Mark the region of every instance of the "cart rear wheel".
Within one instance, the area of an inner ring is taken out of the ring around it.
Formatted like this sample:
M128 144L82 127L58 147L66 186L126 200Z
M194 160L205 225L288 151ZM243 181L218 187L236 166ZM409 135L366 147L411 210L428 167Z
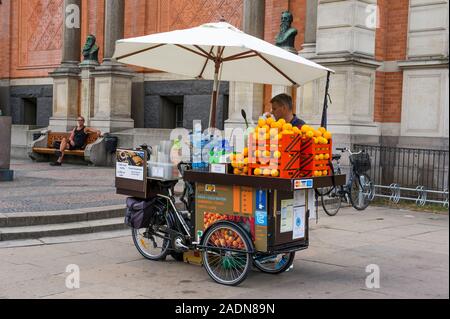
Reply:
M204 235L204 246L206 246L203 251L203 263L206 270L212 279L218 283L226 285L230 285L234 286L240 284L247 276L252 264L252 257L249 251L252 251L252 244L248 237L241 228L229 222L219 222L210 227Z
M167 230L171 225L167 218L163 218L166 220L151 225L147 228L136 229L132 228L132 235L134 244L137 249L141 254L144 257L151 260L164 260L169 252L170 244L169 234L168 234Z
M293 262L295 257L295 252L286 253L275 255L270 255L258 254L253 256L253 263L257 269L265 273L272 274L279 274L289 269Z

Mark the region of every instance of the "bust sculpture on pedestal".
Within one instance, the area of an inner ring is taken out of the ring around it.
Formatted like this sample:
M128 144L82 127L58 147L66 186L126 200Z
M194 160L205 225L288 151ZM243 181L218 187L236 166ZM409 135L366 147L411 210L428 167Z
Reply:
M280 31L276 37L275 42L276 46L278 46L291 52L297 54L297 52L294 45L296 36L298 32L296 28L291 27L292 21L293 23L293 18L292 14L288 11L284 11L281 16L281 20Z
M97 63L98 65L98 54L99 48L96 44L96 37L92 34L87 37L85 45L84 45L82 53L84 58L83 62L80 64L84 64Z

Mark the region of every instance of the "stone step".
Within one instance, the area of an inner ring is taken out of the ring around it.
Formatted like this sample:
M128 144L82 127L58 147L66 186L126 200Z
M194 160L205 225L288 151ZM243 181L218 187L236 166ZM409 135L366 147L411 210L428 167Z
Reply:
M76 222L52 224L36 225L30 226L0 227L0 241L18 240L27 239L33 239L45 237L66 236L77 234L87 234L97 232L119 230L129 228L124 223L124 217L115 217L117 218L112 218L92 220Z
M86 208L70 210L58 211L25 212L15 213L0 213L0 228L7 227L33 226L40 225L46 225L67 223L71 223L121 217L125 217L125 205L115 205L113 206L108 206L92 208Z
M81 234L69 235L50 237L44 237L32 239L20 239L16 240L0 241L0 249L5 248L36 246L57 244L66 243L73 243L78 242L99 240L115 238L122 237L129 237L131 243L131 230L129 228L117 230L97 232L93 233Z

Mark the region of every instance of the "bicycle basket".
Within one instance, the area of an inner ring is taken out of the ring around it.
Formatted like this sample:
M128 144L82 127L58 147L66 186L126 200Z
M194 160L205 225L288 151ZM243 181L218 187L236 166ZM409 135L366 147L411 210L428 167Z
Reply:
M361 174L367 172L371 167L370 157L368 153L364 152L361 152L363 153L351 155L350 158L351 163L356 173Z

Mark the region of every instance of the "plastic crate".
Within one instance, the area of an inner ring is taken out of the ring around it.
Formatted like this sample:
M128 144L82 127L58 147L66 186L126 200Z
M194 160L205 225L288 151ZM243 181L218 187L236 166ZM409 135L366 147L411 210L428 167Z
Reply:
M317 155L304 155L304 153L301 157L301 165L300 169L304 174L304 176L310 177L314 177L314 172L317 171L327 171L327 174L321 176L326 176L330 174L330 170L329 159L327 160L316 160L314 157Z
M303 154L315 155L320 154L329 154L330 159L332 155L332 140L330 139L327 144L315 144L313 138L306 138L302 140L300 152Z
M249 138L249 164L257 164L253 168L259 167L258 165L266 166L269 166L273 169L278 169L282 170L291 169L298 169L300 166L300 158L301 136L296 134L288 135L284 134L281 139L268 139L255 141L251 135ZM269 161L260 163L261 158L255 157L255 151L270 151L271 155ZM278 150L281 154L281 157L277 159L273 159L273 152Z

